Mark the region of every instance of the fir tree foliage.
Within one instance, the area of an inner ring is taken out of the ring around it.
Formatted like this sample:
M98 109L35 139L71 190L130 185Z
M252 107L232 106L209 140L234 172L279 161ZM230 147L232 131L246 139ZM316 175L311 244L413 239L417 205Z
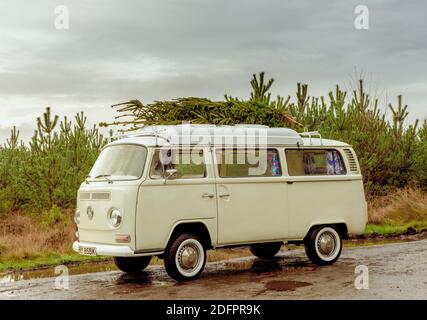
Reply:
M308 84L297 83L294 98L289 95L285 98L279 95L273 100L270 92L275 79L267 79L264 72L258 74L254 74L250 82L251 89L250 98L246 100L225 95L225 101L212 101L206 98L190 97L145 104L138 100L132 100L114 106L119 114L112 123L100 123L104 126L119 126L124 131L140 129L143 125L158 124L178 124L184 122L224 125L241 124L260 124L275 127L289 127L299 131L320 131L323 137L347 142L355 148L362 170L366 190L369 195L382 194L392 188L401 187L411 183L419 184L426 189L426 166L427 160L426 145L426 120L419 130L417 120L411 124L407 124L408 106L403 104L401 94L397 98L397 105L390 104L381 108L377 97L373 97L365 90L365 82L361 79L356 82L349 94L338 85L325 96L316 97L310 96ZM386 118L387 109L391 111L392 119Z
M4 145L0 147L0 214L20 210L26 210L37 214L55 207L67 208L74 206L77 190L96 159L101 148L106 144L107 140L99 131L98 127L87 128L87 117L82 113L77 114L72 122L65 116L61 121L58 115L52 114L52 109L48 107L41 117L36 118L36 129L28 145L24 144L19 138L19 131L14 127Z

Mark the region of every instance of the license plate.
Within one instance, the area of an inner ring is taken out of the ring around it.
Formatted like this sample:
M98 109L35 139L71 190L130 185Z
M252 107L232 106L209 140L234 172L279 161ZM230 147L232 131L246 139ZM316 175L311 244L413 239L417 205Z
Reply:
M79 246L79 252L81 255L92 256L96 256L96 248L92 247L85 247Z

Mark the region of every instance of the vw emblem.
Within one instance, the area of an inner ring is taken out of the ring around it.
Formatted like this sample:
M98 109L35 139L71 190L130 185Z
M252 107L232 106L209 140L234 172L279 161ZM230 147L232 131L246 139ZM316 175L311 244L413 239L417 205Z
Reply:
M90 205L87 209L87 215L90 221L91 219L92 221L92 219L94 215L94 211Z

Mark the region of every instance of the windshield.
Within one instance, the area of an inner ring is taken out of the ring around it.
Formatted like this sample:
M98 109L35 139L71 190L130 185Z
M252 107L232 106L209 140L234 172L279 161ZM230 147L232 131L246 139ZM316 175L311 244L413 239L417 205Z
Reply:
M91 171L88 178L90 179L119 180L132 180L139 179L142 174L147 154L147 150L145 147L136 145L114 145L104 149L100 154Z

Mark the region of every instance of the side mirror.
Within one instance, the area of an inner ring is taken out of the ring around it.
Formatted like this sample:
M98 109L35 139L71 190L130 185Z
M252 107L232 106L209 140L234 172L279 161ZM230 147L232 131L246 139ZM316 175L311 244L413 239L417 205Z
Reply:
M175 175L176 175L177 171L176 169L167 169L165 173L164 182L165 184L166 182L166 181L170 179Z

